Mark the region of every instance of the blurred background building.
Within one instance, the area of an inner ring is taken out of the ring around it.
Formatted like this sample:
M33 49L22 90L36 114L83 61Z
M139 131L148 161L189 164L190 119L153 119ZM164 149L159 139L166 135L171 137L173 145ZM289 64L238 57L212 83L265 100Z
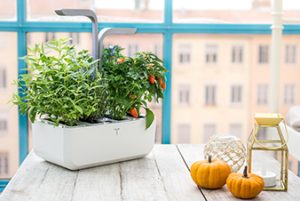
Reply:
M271 101L269 97L270 85L270 48L271 38L270 34L196 34L173 34L172 73L171 143L206 143L212 135L218 134L223 135L228 134L238 136L245 142L253 126L253 116L255 112L268 112ZM56 16L53 11L62 8L85 8L94 9L98 15L100 22L137 22L142 23L155 22L159 23L163 21L163 1L155 0L108 1L102 0L54 0L50 1L38 0L27 0L27 20L38 21L85 21L85 18L75 18ZM18 133L18 116L17 107L13 106L8 102L11 96L17 89L12 83L17 77L17 34L9 32L0 32L0 178L10 178L17 169L19 152L18 147L19 140ZM210 25L210 29L214 29L214 23L252 23L256 24L271 23L271 16L270 12L271 4L269 0L248 0L244 7L231 9L221 4L220 8L212 9L201 1L203 5L176 0L174 4L173 19L175 23L206 23ZM300 35L284 35L283 40L280 85L280 112L285 115L291 105L300 104L300 81L299 77L300 71L299 51L300 43ZM106 46L117 44L125 48L124 54L132 56L139 51L151 51L163 59L163 34L147 34L139 33L131 36L110 36L105 39ZM70 37L79 49L91 49L91 33L32 32L27 34L27 42L28 46L63 37ZM0 0L0 19L15 19L15 1L8 1ZM161 143L162 114L162 104L153 103L152 107L155 111L157 118L157 129L156 142ZM286 17L295 18L300 17L299 9L288 8L285 13ZM292 170L297 170L297 164L291 161L290 166ZM266 135L263 130L261 136Z

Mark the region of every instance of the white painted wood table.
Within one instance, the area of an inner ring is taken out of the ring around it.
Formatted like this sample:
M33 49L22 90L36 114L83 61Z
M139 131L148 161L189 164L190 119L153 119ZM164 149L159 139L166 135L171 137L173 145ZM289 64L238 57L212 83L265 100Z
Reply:
M44 161L31 152L26 159L1 195L0 201L105 201L146 201L150 200L165 201L198 201L209 200L219 201L238 200L231 195L227 189L226 186L218 190L212 190L198 189L192 181L190 177L189 170L190 165L195 161L203 158L203 145L156 145L151 153L147 156L140 159L108 165L76 171L70 171ZM289 171L289 188L288 192L276 192L264 191L254 200L265 201L277 200L280 201L300 201L300 179L294 174ZM262 160L273 160L270 158L263 158ZM274 164L276 167L277 163L274 159Z

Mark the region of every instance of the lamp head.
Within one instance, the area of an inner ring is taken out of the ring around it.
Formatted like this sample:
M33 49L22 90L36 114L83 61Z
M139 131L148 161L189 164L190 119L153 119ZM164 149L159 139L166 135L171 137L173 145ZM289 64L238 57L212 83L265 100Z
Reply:
M55 10L55 12L57 15L64 16L83 16L87 17L93 22L97 22L97 17L94 11L93 10L85 9L61 9L59 10Z

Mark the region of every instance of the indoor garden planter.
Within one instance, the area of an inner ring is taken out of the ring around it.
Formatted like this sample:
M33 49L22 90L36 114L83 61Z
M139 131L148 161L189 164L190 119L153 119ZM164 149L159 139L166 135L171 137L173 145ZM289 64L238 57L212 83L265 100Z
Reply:
M123 33L134 33L136 29L104 29L98 34L95 15L91 10L61 10L56 12L61 15L81 15L88 16L93 22L93 56L89 55L88 51L84 50L77 52L73 45L69 45L69 39L59 39L36 46L28 50L28 54L24 58L28 65L29 73L19 78L19 94L14 94L13 102L19 105L21 111L27 113L33 124L32 128L33 138L33 149L37 155L50 162L73 170L142 157L149 153L154 145L156 128L155 117L152 111L148 108L147 103L154 99L157 101L161 98L166 87L165 76L166 69L162 65L162 61L153 53L138 52L134 58L126 57L121 53L122 48L115 46L104 49L102 43L104 35ZM141 111L145 111L146 115L141 115Z
M145 118L139 118L137 119L131 119L113 122L109 121L101 123L91 124L84 124L76 126L55 126L53 123L45 121L36 121L33 125L33 147L36 154L46 160L67 168L73 170L120 161L142 157L148 154L151 150L154 144L155 132L155 120L148 129L145 129Z

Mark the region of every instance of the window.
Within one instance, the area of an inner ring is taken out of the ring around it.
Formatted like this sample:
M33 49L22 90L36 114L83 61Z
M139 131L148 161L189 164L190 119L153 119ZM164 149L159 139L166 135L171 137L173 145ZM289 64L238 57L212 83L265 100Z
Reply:
M269 46L267 45L259 45L258 50L258 60L259 64L267 64L269 61Z
M206 123L208 124L204 124L203 129L203 143L205 143L209 141L210 137L213 137L211 136L218 134L215 132L217 132L216 128L216 124L210 123Z
M3 132L7 131L8 127L7 123L8 125L8 123L6 119L1 119L0 117L0 133Z
M297 47L298 46L294 45L288 44L290 45L286 45L285 48L285 63L288 64L296 64L297 60L296 61L297 55Z
M242 101L242 86L240 85L235 85L231 86L231 103L235 104L243 102Z
M286 84L284 87L284 104L291 105L295 103L295 86L292 84Z
M229 125L229 134L232 135L233 135L240 138L242 135L242 124L237 123L233 123Z
M179 88L179 103L182 104L189 104L190 102L190 86L186 84L181 84L183 85L179 85L178 90Z
M214 85L209 85L205 86L205 105L216 105L216 86Z
M181 44L181 46L180 44L178 48L179 54L179 63L182 64L190 63L191 59L191 45L189 44Z
M71 39L72 37L72 44L79 45L80 43L80 34L77 32L72 32L70 33L69 34Z
M205 59L206 63L217 63L218 55L218 49L217 45L213 45L209 44L210 45L206 45Z
M2 0L1 3L0 22L1 21L11 21L16 19L16 1L8 1Z
M259 84L257 87L257 101L256 101L258 105L264 105L268 104L268 85L266 84Z
M138 45L136 44L129 44L128 47L127 52L127 56L131 57L135 55L135 53L139 51Z
M52 41L50 40L55 40L56 36L55 38L55 33L53 32L49 32L45 33L45 42Z
M232 49L231 55L231 59L232 63L242 63L243 61L243 57L244 51L243 53L244 49L243 46L233 46Z
M0 175L5 175L9 174L9 162L8 153L6 152L0 152Z
M18 168L19 163L19 159L18 155L21 147L20 144L26 144L25 141L19 143L19 139L18 135L19 128L18 124L20 119L18 115L18 107L13 105L9 101L11 98L13 93L17 93L18 89L18 86L11 83L18 78L18 67L23 70L24 67L19 65L18 61L21 61L17 58L21 57L21 55L18 56L18 33L11 31L2 31L0 26L0 180L4 179L8 179L13 176L15 172ZM6 4L6 1L0 1L0 11L0 16L2 15L1 12L4 11L3 4ZM26 133L27 122L21 120L20 122L23 122L22 127ZM11 23L7 23L8 26ZM26 48L24 46L24 51Z
M178 127L178 134L177 143L190 143L190 141L191 129L189 124L179 124Z
M11 90L16 91L17 87L13 88L10 84L14 78L18 77L18 73L22 73L22 65L18 65L18 58L23 56L26 52L25 39L27 35L32 35L26 43L44 42L47 35L47 40L69 36L69 32L79 32L80 48L91 49L91 27L88 19L84 17L64 17L56 15L52 10L64 8L72 8L91 9L95 10L98 16L101 28L112 27L138 27L138 34L125 36L115 35L111 37L110 44L121 44L127 53L129 44L138 45L138 48L132 47L131 56L138 50L145 51L153 51L157 54L158 44L165 54L165 65L169 70L167 77L170 85L165 92L165 108L163 112L166 120L171 113L177 117L165 122L162 127L164 131L163 143L170 143L170 135L177 139L177 127L178 123L187 121L191 128L191 139L200 139L199 130L193 128L204 124L203 119L193 121L186 120L186 116L193 118L203 114L210 114L214 116L221 113L230 114L232 108L222 105L222 107L208 107L204 104L205 84L213 84L218 87L208 91L209 95L207 99L214 104L228 101L230 95L228 81L221 78L232 79L232 83L240 83L240 80L245 78L245 83L252 84L253 76L261 73L263 78L250 86L243 85L242 94L242 100L245 106L243 110L247 119L242 125L246 127L256 104L256 90L257 84L267 82L269 73L268 68L256 68L259 60L258 55L258 44L269 44L270 38L270 27L265 24L270 24L272 16L265 8L270 8L271 0L250 0L245 3L244 1L229 0L224 3L215 3L222 0L205 1L193 0L188 1L180 0L169 1L151 0L130 0L126 1L118 0L74 0L70 1L48 0L32 0L10 1L2 0L0 15L0 47L0 64L6 67L6 91L0 89L0 99L1 108L7 101L3 101L3 91L5 100L11 94ZM14 157L13 151L18 152L20 146L20 160L24 154L25 141L19 143L18 132L18 115L17 109L7 115L9 135L13 150L9 151L10 173L14 173L18 165L18 157ZM176 73L179 57L178 44L190 44L192 48L189 53L190 57L186 64L192 66ZM190 107L179 106L172 101L178 102L178 83L186 83L190 84L188 102L193 103ZM283 44L299 44L300 30L299 26L285 26L285 33L293 33L283 35ZM298 18L299 12L295 12L295 7L300 6L292 1L292 11L285 12L285 18ZM217 128L236 121L236 119L231 119L226 122L222 118L213 122ZM238 69L231 73L229 66L233 64L239 67L240 62L244 64L242 70ZM297 80L281 81L283 83L295 82L295 93L298 85ZM161 43L154 41L155 35L159 35ZM20 127L26 126L22 117ZM170 122L175 130L171 133ZM135 38L142 33L148 36L139 37ZM17 6L19 11L17 20L16 15ZM241 50L236 46L240 45L244 45ZM296 68L290 70L295 70L294 75L298 75ZM6 20L16 20L13 24ZM252 68L258 72L251 74ZM300 101L295 94L295 102ZM284 112L288 108L284 107L280 112ZM55 34L46 34L46 30ZM60 36L59 32L63 32L65 36ZM237 117L240 111L235 110ZM77 33L72 36L75 40ZM271 55L268 49L266 54ZM40 37L32 37L40 34ZM283 3L284 7L288 1ZM157 117L161 112L157 112ZM178 122L179 117L183 117ZM239 124L243 121L239 119ZM1 143L6 143L3 139ZM21 131L26 133L25 129ZM298 59L296 55L296 63Z
M177 88L179 88L179 103L182 104L186 104L186 105L190 104L190 86L186 84L182 84L184 85L181 85Z
M6 68L4 67L0 67L0 89L2 88L6 88L7 86L7 77Z
M125 1L119 0L64 0L27 0L27 19L31 21L38 21L65 22L82 21L86 22L87 19L80 17L64 17L58 16L52 11L63 8L82 9L91 9L95 11L97 15L99 22L126 22L130 23L134 22L143 23L157 23L162 22L164 18L164 14L163 10L164 6L164 1L156 0L127 0ZM0 20L1 18L1 14L2 10L0 13Z

